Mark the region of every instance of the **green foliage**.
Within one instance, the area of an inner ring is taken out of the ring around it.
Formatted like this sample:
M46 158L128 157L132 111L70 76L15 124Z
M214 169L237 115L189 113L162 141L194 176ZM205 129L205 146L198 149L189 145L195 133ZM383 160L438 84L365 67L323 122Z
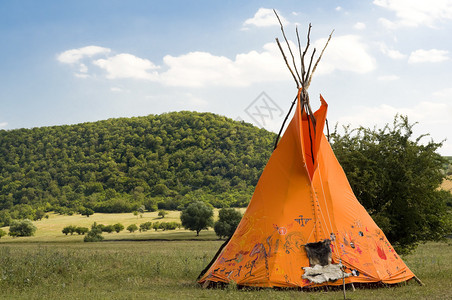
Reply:
M333 149L347 176L353 190L358 199L385 233L392 244L398 252L405 253L415 248L418 243L431 240L439 240L452 230L446 203L451 194L438 189L444 177L443 167L444 159L435 151L443 144L432 141L421 143L422 136L415 138L413 134L413 124L409 123L407 118L402 116L396 116L392 127L388 125L381 129L372 129L360 128L352 130L346 127L344 135L340 135L336 132L331 136Z
M1 211L0 212L0 227L7 226L9 226L11 223L12 219L10 214L8 210L3 210Z
M30 221L30 220L27 219L23 220L13 220L10 226L9 231L9 235L15 237L33 236L37 229L35 225Z
M123 230L124 230L124 225L120 223L117 223L113 225L114 229L115 232L118 233Z
M214 225L214 230L218 237L223 238L229 237L233 235L236 229L242 218L242 214L238 211L232 208L222 208L219 212L219 219Z
M186 209L182 211L180 217L182 225L185 228L189 230L196 231L198 237L200 231L204 229L208 229L208 227L213 225L213 209L211 206L200 201L196 201L198 202L191 203Z
M168 212L162 209L163 210L159 210L158 215L159 217L164 218L168 213Z
M140 224L139 229L141 233L143 231L144 232L151 229L152 227L152 222L147 222Z
M155 211L158 204L160 209L183 209L192 201L195 194L209 201L215 207L245 206L250 198L256 183L271 153L274 134L245 123L208 113L178 112L145 117L113 119L83 124L12 130L0 130L0 211L7 210L13 219L34 218L37 208L46 212L52 210L62 214L72 214L82 206L98 212L131 212L144 205L146 210Z
M159 198L148 198L144 200L144 205L146 210L152 212L157 210L158 208L157 203L157 199Z
M115 231L115 229L114 225L105 225L104 227L103 225L102 232L104 232L111 233Z
M66 235L71 234L72 236L75 231L76 233L76 229L77 227L72 225L68 225L70 226L67 226L62 229L62 233Z
M104 238L102 235L102 230L103 226L100 226L95 223L97 222L95 222L87 233L84 238L84 242L98 242L103 240Z
M75 228L75 232L79 235L84 235L90 230L86 227L82 227L78 226Z
M130 233L132 233L138 230L138 228L136 224L132 224L130 225L126 228Z
M4 230L0 229L0 239L7 234L6 233Z
M89 208L84 207L80 209L80 213L82 216L86 216L89 217L89 216L94 214L94 211L93 210Z

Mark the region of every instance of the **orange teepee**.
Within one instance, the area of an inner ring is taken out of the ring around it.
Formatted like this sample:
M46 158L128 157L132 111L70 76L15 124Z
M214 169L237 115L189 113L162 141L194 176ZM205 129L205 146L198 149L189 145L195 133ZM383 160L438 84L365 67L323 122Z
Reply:
M248 207L235 233L210 266L200 278L198 283L223 282L233 282L245 286L270 287L310 287L322 285L340 285L345 277L345 283L370 283L375 282L396 283L412 279L414 275L394 250L383 233L355 197L344 173L323 133L327 109L327 105L321 96L321 107L313 114L316 121L315 129L312 120L301 103L299 91L296 110L293 117L276 149L271 156L260 178ZM331 274L328 267L336 267Z

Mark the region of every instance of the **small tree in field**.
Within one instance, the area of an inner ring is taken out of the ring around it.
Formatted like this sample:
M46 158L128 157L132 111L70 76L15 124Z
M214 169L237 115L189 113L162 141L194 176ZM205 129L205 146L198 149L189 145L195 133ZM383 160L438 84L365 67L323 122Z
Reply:
M89 217L89 216L94 214L94 211L92 209L88 208L82 208L80 212L82 216L86 216Z
M120 224L122 223L116 223L118 224L114 224L113 226L116 233L118 233L123 230L124 230L124 225Z
M208 229L208 227L213 225L213 208L209 205L208 205L200 201L196 201L198 202L191 203L186 209L182 211L180 217L182 225L185 228L189 230L196 231L198 237L200 231L204 229Z
M37 229L30 220L26 219L24 220L15 220L11 223L9 231L9 235L14 237L27 236L33 236Z
M232 236L241 220L242 216L240 212L232 208L222 208L219 212L219 221L215 222L214 229L217 236L221 238L224 238Z
M62 231L62 233L66 235L71 234L72 236L75 231L76 233L76 227L72 225L70 225L65 227L64 227Z
M163 210L159 210L158 215L159 217L163 218L169 213L167 211Z
M6 235L6 232L4 230L0 229L0 238Z
M77 227L76 226L75 231L78 235L84 235L90 230L86 227Z
M132 224L130 225L126 228L130 233L132 233L138 230L138 228L136 224Z
M90 232L89 230L87 234L86 234L84 238L84 242L96 242L101 241L105 238L102 235L102 229L98 226L96 222L92 225Z

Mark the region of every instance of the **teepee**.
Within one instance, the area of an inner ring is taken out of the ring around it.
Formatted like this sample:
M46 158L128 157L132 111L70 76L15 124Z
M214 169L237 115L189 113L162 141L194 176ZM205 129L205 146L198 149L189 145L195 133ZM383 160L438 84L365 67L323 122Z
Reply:
M233 282L241 286L268 287L312 287L353 283L375 283L379 282L391 284L407 281L415 276L394 250L386 237L354 195L346 176L335 156L326 137L323 132L328 106L324 99L320 96L321 107L312 114L306 90L310 81L309 72L305 73L302 65L298 93L294 101L296 107L292 118L276 148L273 152L258 182L251 200L241 221L233 235L198 279L200 284L207 286L211 283L226 283Z

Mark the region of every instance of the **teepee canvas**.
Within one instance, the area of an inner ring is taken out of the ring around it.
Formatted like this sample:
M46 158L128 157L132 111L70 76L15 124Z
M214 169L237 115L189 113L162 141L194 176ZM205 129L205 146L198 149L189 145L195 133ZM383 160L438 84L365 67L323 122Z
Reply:
M269 287L312 287L324 285L340 285L344 283L371 283L380 282L392 284L412 279L414 275L395 251L383 233L356 198L342 169L335 156L323 131L328 105L321 96L321 107L311 117L300 99L302 90L300 88L294 115L279 143L270 158L260 178L248 207L234 234L199 280L201 284L224 282L232 282L244 286Z

